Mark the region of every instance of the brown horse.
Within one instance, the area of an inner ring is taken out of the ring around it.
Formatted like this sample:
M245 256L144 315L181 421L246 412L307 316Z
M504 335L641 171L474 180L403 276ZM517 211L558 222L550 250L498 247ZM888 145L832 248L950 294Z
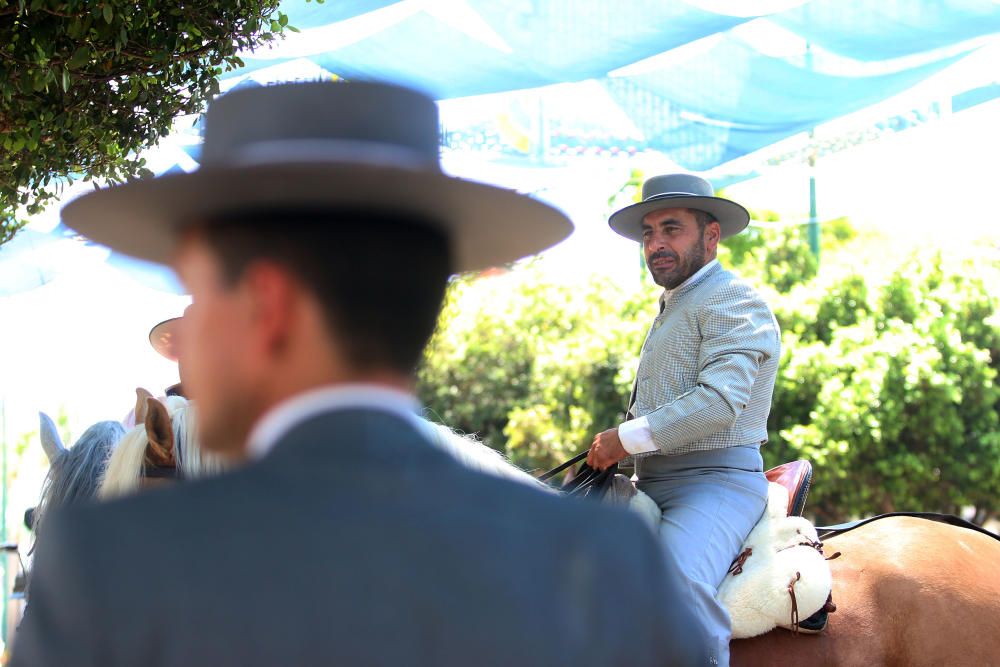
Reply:
M967 529L910 517L888 517L827 540L825 552L843 554L830 562L833 576L833 599L837 606L824 632L818 635L797 635L779 628L759 637L731 642L731 663L734 667L765 666L861 666L940 667L1000 665L1000 541Z

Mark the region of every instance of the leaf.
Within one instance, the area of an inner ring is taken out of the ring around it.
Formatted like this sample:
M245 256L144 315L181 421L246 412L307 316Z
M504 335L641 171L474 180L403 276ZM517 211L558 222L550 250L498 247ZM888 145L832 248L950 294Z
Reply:
M70 69L77 69L82 67L90 61L90 48L85 45L77 49L76 51L67 63L67 67Z
M84 3L65 0L0 0L0 125L17 127L17 131L0 132L0 150L5 155L30 153L32 159L0 160L0 244L6 242L23 221L13 211L37 212L52 201L53 188L71 174L101 181L110 176L120 179L132 178L142 167L133 158L169 132L177 115L195 112L216 90L223 65L243 64L233 58L237 52L251 52L271 38L270 21L274 16L278 28L284 28L277 0L206 3L179 1L92 0Z

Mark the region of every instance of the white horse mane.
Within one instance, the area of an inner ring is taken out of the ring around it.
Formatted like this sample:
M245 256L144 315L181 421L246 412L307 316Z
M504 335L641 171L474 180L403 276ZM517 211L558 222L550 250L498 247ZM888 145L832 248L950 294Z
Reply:
M202 451L197 438L195 408L187 399L177 396L171 396L160 400L165 404L173 426L175 446L175 456L179 472L186 478L194 478L216 474L224 469L225 465L221 457ZM138 490L142 477L143 463L148 440L144 424L140 423L123 437L107 465L98 495L102 500L130 494Z
M547 491L555 492L554 489L513 464L502 454L484 444L473 435L461 434L442 424L427 421L432 428L432 442L454 457L461 464L473 470L518 482Z

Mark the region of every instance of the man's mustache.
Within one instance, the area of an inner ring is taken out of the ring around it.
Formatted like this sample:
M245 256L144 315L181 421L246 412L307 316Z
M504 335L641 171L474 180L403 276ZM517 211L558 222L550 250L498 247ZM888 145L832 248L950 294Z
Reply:
M661 251L656 251L650 255L647 261L650 263L658 259L671 259L676 262L679 262L679 257L676 253L666 250Z

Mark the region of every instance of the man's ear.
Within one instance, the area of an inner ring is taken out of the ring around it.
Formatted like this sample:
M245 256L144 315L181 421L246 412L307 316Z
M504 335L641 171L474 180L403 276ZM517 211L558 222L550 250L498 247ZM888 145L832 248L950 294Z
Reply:
M706 224L703 236L706 253L710 256L714 255L721 239L721 229L720 225L717 221L713 221Z
M282 266L272 262L263 261L254 263L245 270L243 279L244 286L252 308L251 317L256 339L255 344L268 351L274 351L284 346L288 341L289 327L294 317L295 304L297 299L297 282L288 270Z

